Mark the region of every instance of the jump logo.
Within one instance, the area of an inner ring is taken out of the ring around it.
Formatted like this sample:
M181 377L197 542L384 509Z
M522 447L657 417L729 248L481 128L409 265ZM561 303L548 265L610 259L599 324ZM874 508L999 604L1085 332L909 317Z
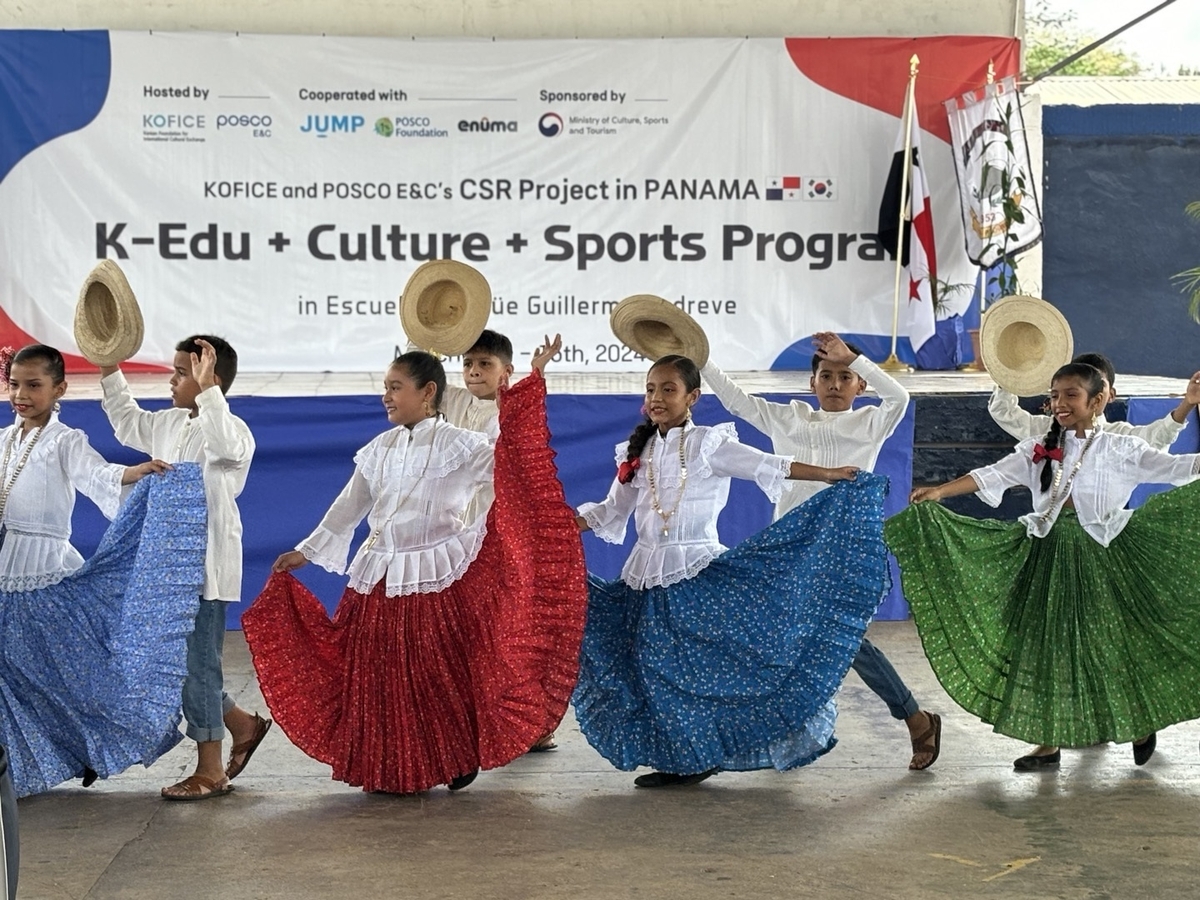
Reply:
M312 134L319 138L323 138L337 134L353 134L365 125L365 118L361 115L317 115L309 114L299 130L304 133Z

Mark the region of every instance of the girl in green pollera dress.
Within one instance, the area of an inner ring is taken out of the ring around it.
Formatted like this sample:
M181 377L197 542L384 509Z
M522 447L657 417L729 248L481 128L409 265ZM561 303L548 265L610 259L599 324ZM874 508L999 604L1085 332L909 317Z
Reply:
M1051 385L1052 426L1042 442L1027 438L1007 458L943 485L913 490L910 506L885 524L885 539L899 561L904 591L934 672L954 701L1002 733L1040 745L1013 763L1020 770L1057 767L1062 747L1082 747L1104 742L1134 742L1134 762L1144 764L1153 752L1158 728L1200 717L1200 481L1200 454L1174 455L1153 449L1141 438L1104 432L1093 426L1103 400L1104 377L1090 365L1069 364L1056 371ZM930 501L971 493L996 507L1007 488L1025 485L1032 491L1034 512L1013 523L959 516ZM1140 483L1187 484L1153 497L1136 512L1124 507Z

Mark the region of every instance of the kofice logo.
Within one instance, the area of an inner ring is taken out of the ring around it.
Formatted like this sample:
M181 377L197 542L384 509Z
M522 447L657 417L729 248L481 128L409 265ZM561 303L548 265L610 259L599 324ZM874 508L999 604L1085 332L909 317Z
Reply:
M339 115L332 115L328 114L320 115L309 114L300 128L301 132L314 135L319 138L323 138L336 134L353 134L366 124L365 116L355 114Z
M503 132L514 133L518 131L518 122L511 120L494 120L484 117L478 120L460 120L457 126L460 132L490 133Z
M206 129L206 114L178 113L151 113L142 115L143 130L173 131Z
M560 134L563 130L564 124L562 119L557 113L551 112L547 112L542 115L538 123L538 127L541 134L546 137L554 137Z
M256 137L270 137L273 120L269 114L221 114L216 117L215 126L218 131L225 129L237 129L250 132Z

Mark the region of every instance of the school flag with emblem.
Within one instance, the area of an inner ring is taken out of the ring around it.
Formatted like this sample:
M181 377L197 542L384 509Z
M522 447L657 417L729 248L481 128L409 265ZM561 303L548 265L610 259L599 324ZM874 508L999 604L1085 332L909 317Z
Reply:
M901 284L901 334L907 334L915 352L934 334L936 327L933 293L936 277L936 254L931 202L920 145L920 131L916 107L910 90L908 94L908 116L903 116L880 208L878 229L881 242L894 258L899 244L901 263L904 268ZM902 205L905 211L903 229L900 225ZM908 186L907 197L902 196L904 181ZM908 162L908 176L904 179L906 158ZM909 125L907 136L904 127L905 119Z

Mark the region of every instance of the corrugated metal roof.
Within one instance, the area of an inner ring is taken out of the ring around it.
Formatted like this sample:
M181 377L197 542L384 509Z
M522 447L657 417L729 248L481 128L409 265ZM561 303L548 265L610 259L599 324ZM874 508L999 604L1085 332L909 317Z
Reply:
M1089 106L1107 104L1200 104L1200 77L1125 77L1051 76L1028 87L1027 93L1041 96L1043 106L1069 105L1074 106Z

